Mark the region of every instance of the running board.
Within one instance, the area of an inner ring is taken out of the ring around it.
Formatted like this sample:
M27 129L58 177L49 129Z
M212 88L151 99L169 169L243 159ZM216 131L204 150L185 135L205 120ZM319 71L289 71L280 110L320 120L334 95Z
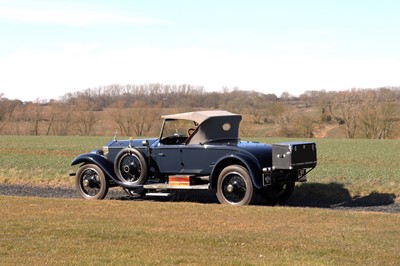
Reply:
M155 192L154 192L152 193L148 193L144 194L147 196L156 197L167 197L172 195L172 193Z
M209 189L209 185L208 184L200 185L193 185L189 186L183 185L171 185L167 183L160 183L156 184L149 184L143 185L143 187L144 189L159 190L178 189L183 190L207 190Z

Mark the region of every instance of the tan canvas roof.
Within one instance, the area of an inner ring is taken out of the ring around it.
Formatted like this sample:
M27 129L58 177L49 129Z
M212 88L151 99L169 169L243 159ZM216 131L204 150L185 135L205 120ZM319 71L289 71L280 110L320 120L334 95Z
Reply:
M235 114L227 111L217 110L211 110L207 111L200 111L183 113L170 115L165 115L161 117L164 119L180 119L194 121L199 124L212 117L217 117L236 116L241 117L241 115Z

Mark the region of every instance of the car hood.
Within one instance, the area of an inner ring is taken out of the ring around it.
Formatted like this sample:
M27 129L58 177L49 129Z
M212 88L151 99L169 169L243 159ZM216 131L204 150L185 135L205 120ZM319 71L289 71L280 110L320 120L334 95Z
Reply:
M143 142L144 141L148 141L150 147L156 140L157 142L157 138L150 138L148 139L141 139L123 140L112 140L105 144L105 146L111 148L109 147L115 148L126 147L130 146L138 148L143 147L144 147Z

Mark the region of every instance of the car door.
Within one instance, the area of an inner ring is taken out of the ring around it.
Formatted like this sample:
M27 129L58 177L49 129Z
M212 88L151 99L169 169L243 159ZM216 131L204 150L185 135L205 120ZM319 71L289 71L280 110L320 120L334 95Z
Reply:
M227 154L227 150L222 147L218 146L214 146L197 144L190 144L182 148L180 152L182 160L181 159L182 172L187 174L202 175L209 175L217 161L221 158L226 154Z
M153 151L155 158L156 161L158 165L160 173L174 174L182 172L183 167L181 158L182 154L181 148L185 145L175 145L167 144L169 145L162 144L160 143Z
M169 145L159 144L157 148L154 151L160 172L168 174L180 174L203 175L209 175L216 162L228 152L221 147L212 147L198 144L192 145L179 144L175 145L167 144Z

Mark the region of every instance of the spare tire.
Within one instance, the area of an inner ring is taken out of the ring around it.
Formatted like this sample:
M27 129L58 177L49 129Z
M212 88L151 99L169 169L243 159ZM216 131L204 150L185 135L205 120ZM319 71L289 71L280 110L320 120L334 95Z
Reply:
M125 148L118 153L115 159L114 166L114 170L118 178L124 183L128 185L140 185L144 184L147 178L148 169L146 161L143 155L139 150L132 148Z

